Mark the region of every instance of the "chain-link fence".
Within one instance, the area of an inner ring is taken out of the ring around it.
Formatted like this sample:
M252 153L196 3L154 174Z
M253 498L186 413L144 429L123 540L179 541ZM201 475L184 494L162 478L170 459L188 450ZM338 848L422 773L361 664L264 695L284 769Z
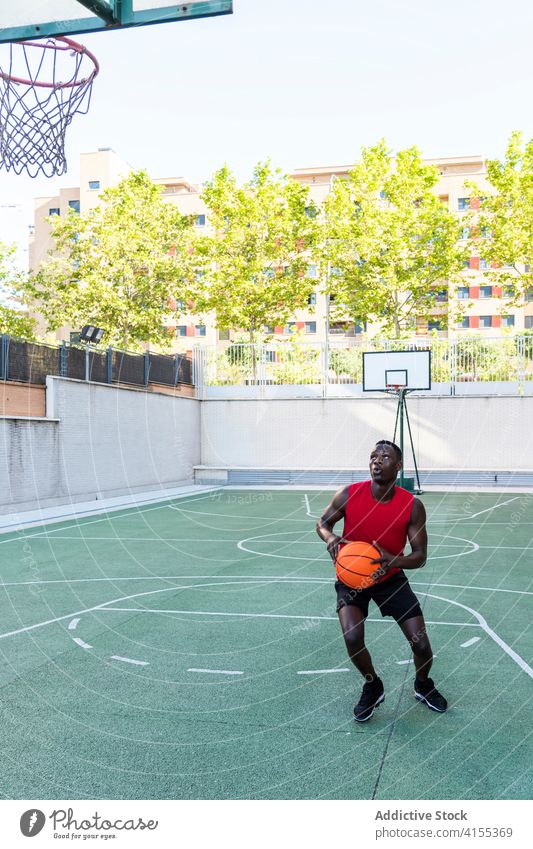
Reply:
M235 387L248 387L249 392L274 397L287 395L288 387L300 388L293 394L337 397L362 393L362 352L431 349L432 392L436 394L469 394L476 392L503 394L533 394L533 335L516 335L507 337L489 338L471 337L459 340L421 337L411 341L374 339L360 343L350 340L345 342L313 343L297 340L260 344L234 343L223 349L215 346L199 346L195 349L194 358L200 397L236 396Z
M165 355L148 352L141 354L110 348L103 350L66 343L56 346L42 343L22 341L3 334L0 338L0 379L38 384L45 384L47 375L54 375L88 381L146 386L151 383L172 386L180 384L193 385L192 363L191 358L183 354Z

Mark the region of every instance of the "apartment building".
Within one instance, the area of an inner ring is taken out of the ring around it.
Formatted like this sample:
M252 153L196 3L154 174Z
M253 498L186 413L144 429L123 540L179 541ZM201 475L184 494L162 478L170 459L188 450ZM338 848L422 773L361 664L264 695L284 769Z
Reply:
M471 256L464 271L464 284L458 286L451 296L460 300L466 315L457 326L450 326L448 331L439 331L438 316L428 323L423 320L417 320L416 333L422 336L433 330L457 338L474 333L496 336L533 327L533 295L523 308L509 305L509 292L492 284L486 273L488 265L482 256ZM109 148L101 148L97 151L80 154L80 186L61 189L59 194L35 199L35 229L30 241L30 267L36 268L51 247L49 216L65 214L70 207L84 214L98 203L100 192L118 182L132 168ZM379 325L358 326L349 322L332 320L326 296L321 290L318 268L310 262L307 274L317 284L306 309L297 311L287 325L268 328L275 338L286 338L297 328L311 341L323 341L327 338L348 340L364 333L374 336L379 333ZM473 180L482 191L488 188L484 159L478 155L424 160L438 169L440 176L435 192L461 218L480 203L478 199L470 197L464 186L465 180ZM177 351L190 348L193 343L213 344L230 340L233 332L217 329L214 315L196 315L182 311L186 307L178 302L176 312L169 315L168 326L176 329L175 347ZM201 198L201 186L189 182L183 177L154 178L163 189L163 196L168 202L176 204L182 213L194 216L195 224L198 228L209 227L208 212ZM324 201L334 179L346 177L351 165L296 169L290 176L309 188L311 199L319 205ZM445 297L440 303L437 296L436 311L448 308ZM69 328L64 328L56 334L59 339L68 338ZM463 239L469 237L466 226L462 231Z

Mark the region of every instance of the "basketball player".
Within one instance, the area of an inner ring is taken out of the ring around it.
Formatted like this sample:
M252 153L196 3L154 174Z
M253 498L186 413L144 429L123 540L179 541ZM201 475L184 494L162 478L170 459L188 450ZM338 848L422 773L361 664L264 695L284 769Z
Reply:
M422 502L406 490L396 485L397 475L402 466L401 449L389 440L379 440L370 456L370 480L345 486L337 492L317 524L317 530L334 562L340 545L350 541L363 541L374 545L380 552L372 578L378 582L365 589L351 589L338 580L335 585L337 593L337 609L344 638L350 659L366 680L360 698L354 709L354 717L359 723L372 718L375 707L384 701L384 686L375 669L364 639L364 625L371 599L375 601L383 616L393 616L407 639L412 650L416 673L413 696L434 711L443 712L447 709L447 701L436 689L432 679L428 677L433 657L420 605L403 571L424 567L427 557L426 513ZM342 538L335 534L332 527L343 518L344 522ZM412 552L404 556L404 546L408 538Z

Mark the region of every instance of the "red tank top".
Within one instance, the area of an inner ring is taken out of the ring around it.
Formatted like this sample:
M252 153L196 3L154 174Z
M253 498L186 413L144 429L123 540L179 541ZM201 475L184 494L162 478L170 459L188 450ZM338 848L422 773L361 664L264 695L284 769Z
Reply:
M414 498L413 494L396 485L392 499L387 502L381 502L374 499L371 490L371 480L350 485L346 507L343 534L343 539L351 541L363 541L372 544L374 540L392 554L403 555ZM402 570L394 566L379 582L386 580Z

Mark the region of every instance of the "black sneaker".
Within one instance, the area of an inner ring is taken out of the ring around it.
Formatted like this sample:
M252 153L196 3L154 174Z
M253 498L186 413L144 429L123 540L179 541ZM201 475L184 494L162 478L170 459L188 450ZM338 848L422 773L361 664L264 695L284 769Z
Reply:
M432 679L429 678L423 682L415 678L414 691L414 695L416 699L423 702L432 710L438 712L445 712L448 706L447 701L438 691L435 687Z
M372 716L376 707L385 700L384 689L381 679L377 678L372 681L364 684L360 699L354 708L354 717L356 721L361 722L369 720Z

